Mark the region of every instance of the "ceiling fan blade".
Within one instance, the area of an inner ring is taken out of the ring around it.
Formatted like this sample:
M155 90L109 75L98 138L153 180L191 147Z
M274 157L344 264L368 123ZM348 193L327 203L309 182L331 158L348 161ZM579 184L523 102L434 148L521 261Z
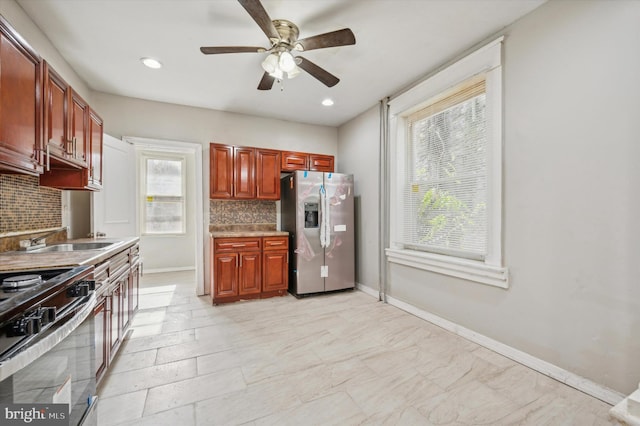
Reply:
M340 80L335 76L330 73L312 62L302 57L298 56L296 57L298 66L318 80L327 86L332 87L336 85Z
M255 53L264 52L267 50L261 47L237 46L224 46L222 47L201 47L200 50L203 54L213 54L236 53Z
M317 49L348 45L352 45L356 43L355 36L351 30L347 28L339 30L314 36L299 40L295 44L296 51L297 50L307 51Z
M265 72L257 88L259 90L271 90L275 80L275 77L271 76L269 73Z
M258 25L267 36L270 39L275 39L279 41L280 37L271 19L259 0L237 0L245 9Z

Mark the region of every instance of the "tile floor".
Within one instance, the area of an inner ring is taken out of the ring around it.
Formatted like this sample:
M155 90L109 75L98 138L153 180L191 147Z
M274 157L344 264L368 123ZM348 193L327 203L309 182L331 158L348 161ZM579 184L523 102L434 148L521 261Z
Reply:
M332 424L337 425L594 425L613 424L608 415L609 405L516 363L358 291L328 295L298 300L290 296L211 307L208 297L195 297L193 273L146 274L142 281L140 309L133 322L133 332L122 348L99 390L99 425L282 425Z

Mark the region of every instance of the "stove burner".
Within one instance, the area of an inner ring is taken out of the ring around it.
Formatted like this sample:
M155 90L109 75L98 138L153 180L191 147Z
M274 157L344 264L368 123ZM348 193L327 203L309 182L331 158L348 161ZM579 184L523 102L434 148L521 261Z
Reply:
M32 274L30 275L19 275L6 278L2 281L2 285L1 288L5 290L17 290L41 284L43 282L42 275Z

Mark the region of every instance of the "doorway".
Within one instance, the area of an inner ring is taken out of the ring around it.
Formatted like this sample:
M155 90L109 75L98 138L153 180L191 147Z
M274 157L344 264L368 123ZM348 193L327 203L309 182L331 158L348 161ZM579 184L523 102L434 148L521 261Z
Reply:
M103 156L105 166L103 180L105 188L93 204L118 219L109 221L109 215L93 214L96 219L94 230L111 229L119 224L123 226L128 222L134 224L134 235L139 235L145 273L194 270L197 296L204 294L204 275L202 234L203 236L202 145L191 143L125 136L121 141L114 138L118 149L111 149L106 141ZM175 178L176 167L181 171L180 182L181 191L175 191ZM123 236L114 231L108 236Z

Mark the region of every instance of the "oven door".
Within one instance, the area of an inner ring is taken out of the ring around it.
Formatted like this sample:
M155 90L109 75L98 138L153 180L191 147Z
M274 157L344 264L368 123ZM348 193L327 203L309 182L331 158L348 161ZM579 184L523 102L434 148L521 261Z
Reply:
M9 359L0 361L0 404L67 404L69 425L86 425L97 424L95 407L97 403L96 393L95 368L94 318L92 312L96 302L95 295L91 295L62 321L58 322L42 336L35 340L24 350Z

